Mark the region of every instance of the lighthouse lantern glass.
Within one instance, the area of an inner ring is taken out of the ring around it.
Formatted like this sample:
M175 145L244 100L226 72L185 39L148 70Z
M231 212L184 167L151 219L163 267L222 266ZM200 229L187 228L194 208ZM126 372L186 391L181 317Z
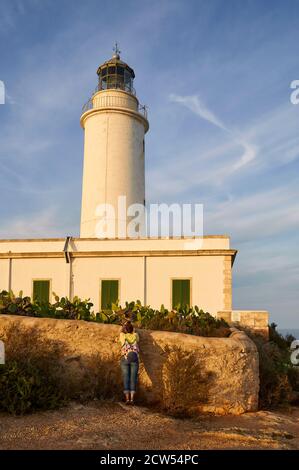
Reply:
M114 66L116 65L110 65L101 68L99 74L99 90L114 89L121 89L130 93L134 92L133 91L133 78L132 73L125 67L120 65Z

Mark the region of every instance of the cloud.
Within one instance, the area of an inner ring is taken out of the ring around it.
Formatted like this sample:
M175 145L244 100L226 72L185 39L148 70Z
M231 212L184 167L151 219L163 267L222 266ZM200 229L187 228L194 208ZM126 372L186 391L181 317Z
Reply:
M16 29L19 17L23 17L25 14L27 9L31 9L31 7L35 7L37 3L37 0L2 0L0 10L1 14L0 21L0 33L6 33L12 30Z
M218 231L221 227L226 231L233 234L234 240L239 243L243 241L265 238L275 235L285 233L299 226L298 180L286 187L270 189L259 191L254 194L250 193L246 196L232 197L230 200L210 206L206 214L206 220L210 232Z
M9 94L7 88L5 88L5 103L10 105L14 105L17 104L17 103L12 95L10 95L10 92Z
M26 238L29 236L33 238L38 237L43 237L46 233L48 238L57 234L57 227L55 227L55 222L57 219L57 209L53 207L48 207L48 208L37 213L22 215L17 217L13 217L5 222L1 224L0 233L0 238Z
M100 62L108 58L115 38L114 33L105 26L104 17L117 7L94 3L93 7L70 8L69 2L62 2L60 21L46 28L47 16L54 18L57 14L56 6L45 0L41 8L39 0L8 0L1 9L0 29L4 19L9 27L2 30L5 38L2 44L9 42L13 27L17 32L14 37L19 49L13 44L18 59L7 63L6 84L9 89L8 103L15 106L3 106L0 129L0 200L9 202L10 215L25 210L26 217L14 219L11 215L7 218L6 203L2 207L1 236L13 235L15 229L15 236L51 236L52 228L46 224L47 208L54 203L58 214L69 210L70 202L78 204L77 217L79 212L82 175L83 135L79 120L83 103L88 99L97 82L96 69ZM143 8L131 9L127 7L113 15L115 27L119 34L121 45L131 45L127 52L141 63L148 38L147 32L153 32L152 23L156 25L158 36L159 25L176 7L174 2L162 6L150 4ZM79 216L75 225L73 219L64 218L58 226L60 233L73 230L78 232ZM84 21L81 14L88 16L92 9L101 13L103 27L99 28L99 21ZM39 228L27 221L40 217L43 225ZM32 37L26 37L26 29L32 20L33 24ZM46 209L36 215L35 210L43 205ZM41 21L42 26L39 32L37 19ZM126 28L122 28L126 17ZM141 39L136 43L137 35Z
M65 213L60 212L59 207L53 205L39 211L32 212L28 214L16 216L2 221L0 229L0 238L4 239L33 238L49 238L62 237L68 232L75 236L78 231L77 221L73 219L73 214ZM66 230L66 224L68 228Z
M248 164L254 160L257 156L258 152L258 148L257 146L243 140L236 141L236 143L238 143L243 146L244 151L240 158L232 165L230 174L240 169Z
M174 125L174 136L179 135L167 149L167 154L163 152L163 140L159 160L156 165L149 167L147 177L151 192L158 200L171 200L181 198L186 191L199 194L201 203L204 195L203 189L209 186L209 198L214 197L223 190L230 193L233 198L239 199L240 181L246 181L246 189L248 193L253 193L253 188L262 181L271 189L274 177L273 172L286 172L289 164L293 164L299 158L298 115L298 107L287 104L272 109L265 114L258 116L245 126L243 122L242 131L218 132L199 129L199 133L194 131L186 136L181 132L182 120L178 113ZM286 180L276 181L276 187L283 186ZM173 184L165 186L165 175ZM291 180L295 177L296 173L292 172L290 176ZM295 198L299 199L299 187ZM185 143L178 148L177 142Z
M240 146L243 148L243 152L239 158L230 165L226 164L222 171L218 172L218 182L220 177L222 179L246 166L256 158L258 154L258 147L245 139L240 133L230 129L207 107L199 97L199 95L186 96L182 96L171 94L169 98L171 102L177 103L182 105L203 119L227 133L233 146Z
M234 269L234 308L265 309L270 311L271 320L283 325L295 326L298 322L298 270L299 260L297 246L298 242L290 242L299 229L299 182L295 166L299 156L298 119L298 107L290 106L288 102L278 106L272 106L267 113L256 115L250 122L242 119L239 131L229 126L205 105L198 95L191 96L170 95L170 101L179 104L192 112L189 122L193 123L186 137L181 130L183 123L180 113L176 115L175 125L177 133L185 144L176 149L176 140L171 148L167 149L172 159L161 159L156 169L150 169L149 179L152 194L160 200L167 197L170 202L179 200L204 202L204 233L229 233L232 238L232 247L239 250ZM201 127L199 133L193 130L198 116L217 128L220 132ZM165 184L166 177L172 184Z
M243 309L245 305L244 299L246 299L246 308L253 309L265 309L269 311L270 315L270 322L275 321L282 328L289 326L294 328L299 326L298 293L299 261L299 256L297 248L298 243L296 239L288 238L288 243L281 243L281 237L277 236L266 243L264 239L253 238L238 245L239 252L234 267L234 309Z
M203 119L209 122L222 129L227 131L226 127L215 115L211 110L209 110L199 97L198 95L188 96L181 96L174 94L170 94L169 98L171 102L177 103L181 104L199 116Z

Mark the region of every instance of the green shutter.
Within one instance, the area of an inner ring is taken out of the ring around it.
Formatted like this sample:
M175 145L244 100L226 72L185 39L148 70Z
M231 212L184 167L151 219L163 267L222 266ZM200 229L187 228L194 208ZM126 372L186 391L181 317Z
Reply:
M172 283L172 308L176 308L178 305L182 306L186 306L186 305L190 306L190 280L173 280Z
M33 281L33 299L38 301L41 302L49 302L50 286L50 281L48 280L36 280L38 281Z
M101 289L101 307L102 309L106 309L111 308L111 304L116 302L118 300L119 292L118 294L119 281L117 280L102 280Z

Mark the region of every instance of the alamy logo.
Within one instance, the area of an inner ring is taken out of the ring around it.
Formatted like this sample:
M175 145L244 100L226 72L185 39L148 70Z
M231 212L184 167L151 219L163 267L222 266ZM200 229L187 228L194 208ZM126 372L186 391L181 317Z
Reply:
M294 340L291 344L290 348L292 352L291 355L291 361L293 365L299 365L299 340Z
M175 203L169 204L150 204L147 208L141 204L132 204L127 207L125 194L118 197L116 207L108 203L99 204L96 208L95 215L92 223L96 222L95 229L95 234L96 238L129 238L133 239L146 237L155 238L188 238L196 237L196 240L187 241L186 249L200 249L202 240L198 238L203 236L203 204L179 204Z
M3 364L5 364L5 347L3 341L0 340L0 365Z
M290 100L292 104L297 105L299 104L299 80L293 80L291 83L290 88L294 90L291 94L290 96Z
M0 80L0 105L3 104L5 104L5 86L4 82Z

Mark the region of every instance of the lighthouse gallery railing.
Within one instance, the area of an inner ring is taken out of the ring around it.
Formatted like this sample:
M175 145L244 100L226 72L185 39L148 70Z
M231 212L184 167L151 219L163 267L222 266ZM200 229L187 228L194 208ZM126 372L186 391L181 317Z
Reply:
M137 110L134 104L132 102L132 107L126 98L119 96L101 96L94 98L90 98L87 103L86 102L82 108L83 113L91 109L97 109L111 107L129 108L135 111L137 111L141 114L147 119L147 106L139 104Z

